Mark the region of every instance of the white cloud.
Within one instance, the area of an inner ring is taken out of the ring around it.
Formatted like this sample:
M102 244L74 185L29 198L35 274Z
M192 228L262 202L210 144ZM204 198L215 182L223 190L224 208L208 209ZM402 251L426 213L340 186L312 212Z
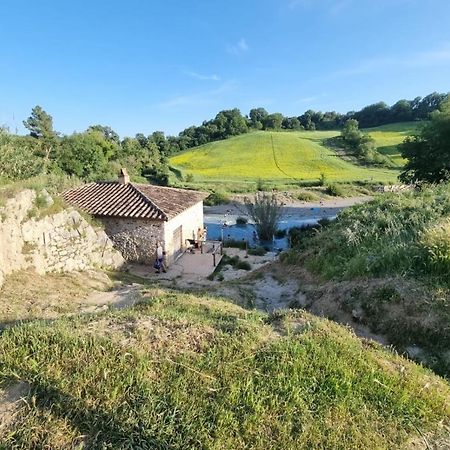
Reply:
M223 83L215 89L203 92L199 92L190 94L174 96L160 103L159 106L164 109L175 110L189 107L190 109L200 105L206 105L211 104L223 95L228 94L236 90L239 86L237 82L232 80Z
M324 96L324 94L320 94L320 95L305 97L297 99L293 102L294 104L311 103L316 101L320 99L320 98Z
M241 38L236 44L227 46L227 52L234 55L240 55L248 51L249 47L245 39Z
M194 71L184 71L183 73L191 77L199 80L208 81L220 81L221 79L218 75L214 74L210 75L201 74Z

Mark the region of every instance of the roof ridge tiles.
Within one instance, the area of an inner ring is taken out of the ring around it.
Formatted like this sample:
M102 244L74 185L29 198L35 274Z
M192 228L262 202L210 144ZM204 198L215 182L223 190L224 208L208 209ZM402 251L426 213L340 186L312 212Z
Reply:
M143 192L133 183L129 183L143 198L147 201L161 214L162 218L166 221L168 220L168 217L166 213L151 199Z

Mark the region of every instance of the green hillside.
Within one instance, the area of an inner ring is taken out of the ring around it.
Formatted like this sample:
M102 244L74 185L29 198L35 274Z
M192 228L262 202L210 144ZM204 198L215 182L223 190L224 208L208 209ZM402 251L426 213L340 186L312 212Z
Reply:
M364 131L370 134L374 138L376 147L379 152L387 156L395 163L401 166L406 162L401 156L398 149L398 145L404 140L406 136L411 135L415 132L420 125L420 122L405 122L401 123L391 124L373 128L365 129Z
M395 181L398 174L397 170L360 166L344 160L324 145L324 140L338 135L339 131L266 132L261 131L242 135L225 140L211 143L177 154L170 159L170 165L180 171L185 176L190 173L196 181L254 181L258 179L275 182L316 181L323 172L328 180L341 182L370 181L386 183ZM381 127L370 131L383 153L390 155L395 162L399 162L400 156L395 153L393 146L401 142L414 126L413 122L410 124L399 124L385 128Z
M21 324L4 330L0 344L0 387L11 393L19 390L25 398L14 415L7 417L6 428L0 426L0 439L5 448L100 449L293 449L379 449L412 448L425 436L430 445L441 441L450 417L448 402L450 391L448 383L423 368L368 341L359 340L348 329L301 311L281 312L271 315L246 310L211 296L196 296L147 287L140 303L132 308L46 322L42 321Z

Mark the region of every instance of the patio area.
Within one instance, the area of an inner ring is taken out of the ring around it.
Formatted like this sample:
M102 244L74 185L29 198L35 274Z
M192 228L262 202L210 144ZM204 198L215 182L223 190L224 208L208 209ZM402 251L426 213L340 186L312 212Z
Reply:
M221 242L215 241L207 241L203 243L202 249L198 248L187 249L168 267L166 272L157 273L153 267L149 265L144 265L132 264L130 267L130 272L144 278L148 278L154 280L162 280L169 281L178 278L183 278L195 281L201 281L207 278L215 269L222 259L222 246Z

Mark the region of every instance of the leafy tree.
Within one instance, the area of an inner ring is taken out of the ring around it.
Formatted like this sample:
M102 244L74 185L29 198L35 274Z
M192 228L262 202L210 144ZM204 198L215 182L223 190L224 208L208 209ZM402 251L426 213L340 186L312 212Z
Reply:
M253 201L245 198L245 203L248 213L255 223L257 232L261 240L271 240L276 232L279 220L280 220L282 211L282 204L277 199L274 194L270 195L264 192L257 192Z
M62 139L61 146L57 161L59 167L64 171L70 175L75 175L80 178L88 181L105 178L108 174L108 155L110 148L110 143L107 142L102 134L97 132L83 133L75 133Z
M32 143L26 138L12 135L5 129L0 128L0 177L12 180L26 179L35 176L42 172L43 160L36 155L33 149Z
M300 122L298 118L296 117L285 117L282 122L282 128L285 129L296 130L300 130L302 127Z
M53 128L53 120L51 116L38 105L32 109L30 117L27 120L23 121L24 126L28 129L30 133L29 135L38 140L38 148L44 159L45 171L47 168L50 160L54 160L56 156L56 148L58 144L57 139L57 135Z
M95 126L90 126L87 130L87 132L100 132L104 137L107 141L113 142L117 144L120 144L120 138L118 134L110 127L109 126L97 125L93 125Z
M395 103L390 109L390 121L393 122L411 121L413 118L413 114L412 101L402 99Z
M390 109L385 102L377 102L379 103L372 104L365 107L354 115L354 117L359 123L363 128L368 127L372 127L381 125L389 123Z
M423 181L433 183L450 180L450 99L441 105L440 110L432 113L430 122L424 126L419 133L411 137L407 137L404 142L400 147L403 158L409 159L400 176L400 180L404 182L416 182Z
M30 117L27 120L23 121L24 126L30 131L30 136L39 139L49 139L54 138L56 134L53 129L53 121L52 117L47 113L39 106L36 106L32 109Z
M263 124L265 130L279 130L281 129L284 117L281 113L275 113L268 115Z
M268 116L269 114L264 108L260 107L259 108L255 108L250 110L249 114L250 122L250 126L255 129L259 130L263 128L263 124Z
M360 131L358 121L354 119L349 119L345 124L341 133L342 138L346 147L350 149L358 156L367 156L374 151L374 140L368 135Z

